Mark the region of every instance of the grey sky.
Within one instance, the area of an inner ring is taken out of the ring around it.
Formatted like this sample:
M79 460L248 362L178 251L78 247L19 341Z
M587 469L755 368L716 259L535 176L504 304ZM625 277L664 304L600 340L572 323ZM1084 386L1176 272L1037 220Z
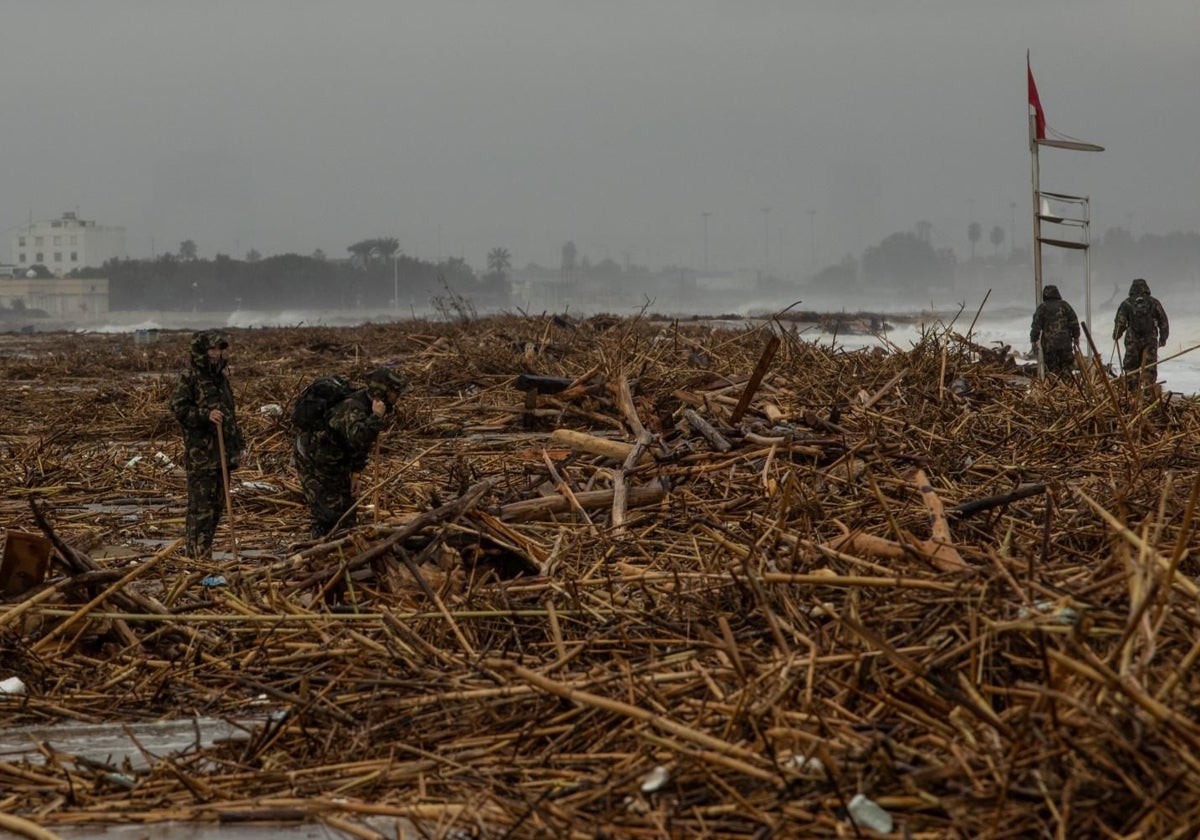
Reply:
M84 218L125 226L130 254L141 257L194 238L202 255L325 251L339 257L358 238L394 234L409 255L460 255L480 267L490 247L509 247L515 263L558 265L560 246L570 238L589 259L702 265L702 212L709 211L709 255L713 269L771 265L795 273L821 266L926 218L934 224L934 243L966 254L968 220L1009 232L1014 201L1017 243L1029 241L1029 158L1026 142L1025 52L1028 48L1050 127L1108 148L1100 154L1044 150L1042 188L1092 197L1095 235L1116 224L1154 233L1200 229L1200 3L1192 0L837 0L779 2L454 0L307 2L300 0L92 0L5 3L0 67L5 167L0 184L0 229L78 208Z

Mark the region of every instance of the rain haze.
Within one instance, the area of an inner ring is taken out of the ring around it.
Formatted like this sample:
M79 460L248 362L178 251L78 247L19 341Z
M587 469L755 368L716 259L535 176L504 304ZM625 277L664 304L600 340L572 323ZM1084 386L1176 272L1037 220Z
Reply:
M72 211L103 224L125 226L128 256L143 259L194 240L199 256L322 252L336 258L363 237L394 236L406 254L433 261L453 254L480 268L492 247L508 248L514 266L557 266L567 240L592 262L770 272L797 281L925 220L931 245L966 257L968 222L1002 233L1005 247L1030 245L1032 235L1025 62L1028 49L1050 127L1107 148L1102 154L1042 150L1042 189L1090 196L1093 236L1117 225L1137 234L1200 230L1199 6L1194 0L983 2L548 2L143 2L12 3L6 9L3 51L6 172L0 199L0 229ZM14 259L5 234L0 259Z

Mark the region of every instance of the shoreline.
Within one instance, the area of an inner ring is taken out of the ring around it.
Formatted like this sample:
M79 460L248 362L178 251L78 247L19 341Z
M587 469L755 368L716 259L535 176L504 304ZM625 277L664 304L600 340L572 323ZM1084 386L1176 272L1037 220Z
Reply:
M436 322L446 320L433 310L397 312L376 309L284 310L240 310L181 311L177 310L121 310L86 319L16 318L9 313L0 318L0 334L54 333L59 332L104 333L136 332L140 330L161 330L172 331L220 327L233 328L348 327L427 320ZM739 313L727 311L676 313L647 312L643 317L650 322L750 322L776 320L787 323L869 323L912 324L964 317L966 309L917 309L898 307L873 309L825 308L758 310ZM540 312L580 322L596 318L626 319L633 316L600 311L589 314ZM1007 309L982 315L988 319L1017 317L1024 314L1024 309ZM479 319L514 313L499 311L477 313Z

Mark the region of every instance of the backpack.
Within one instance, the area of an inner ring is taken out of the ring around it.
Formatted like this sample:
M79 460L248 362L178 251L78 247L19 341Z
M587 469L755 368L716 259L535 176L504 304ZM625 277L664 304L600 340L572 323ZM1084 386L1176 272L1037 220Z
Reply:
M328 413L337 405L353 393L353 387L346 378L339 376L324 376L315 380L306 387L297 398L291 412L292 423L301 431L320 431L328 428Z
M1129 330L1141 339L1151 339L1156 338L1157 330L1154 315L1153 299L1148 295L1143 295L1130 300L1130 317Z

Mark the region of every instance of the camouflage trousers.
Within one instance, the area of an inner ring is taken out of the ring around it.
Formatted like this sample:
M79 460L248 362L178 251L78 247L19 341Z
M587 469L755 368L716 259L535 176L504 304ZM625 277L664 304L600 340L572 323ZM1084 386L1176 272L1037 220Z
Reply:
M344 463L325 463L308 456L300 446L295 446L293 454L304 497L309 509L312 538L325 537L340 521L343 528L353 526L356 522L356 515L353 508L355 500L351 490L352 472Z
M221 472L190 471L187 476L188 497L185 522L187 555L195 559L207 560L211 559L214 536L224 507L224 486Z
M1063 348L1043 348L1043 361L1047 372L1062 375L1069 375L1073 369L1075 361L1073 347L1069 346Z
M1141 370L1144 364L1146 384L1151 384L1157 381L1157 343L1151 342L1127 343L1122 361L1122 367L1132 385L1136 386Z

